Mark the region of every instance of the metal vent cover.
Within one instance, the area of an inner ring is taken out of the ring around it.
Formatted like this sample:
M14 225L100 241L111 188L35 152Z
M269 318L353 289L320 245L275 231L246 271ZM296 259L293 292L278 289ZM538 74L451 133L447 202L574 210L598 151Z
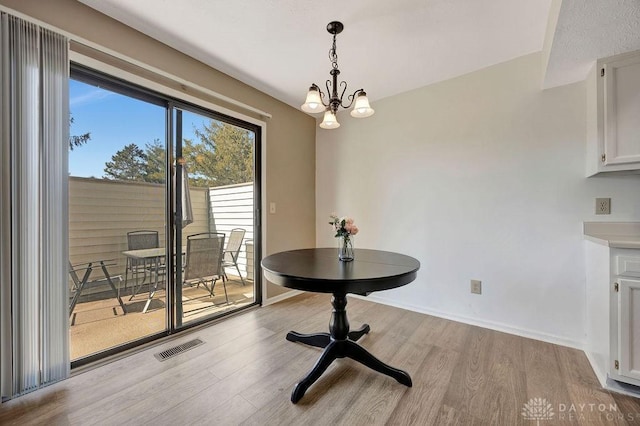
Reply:
M163 361L178 355L188 350L196 347L204 343L201 339L195 339L190 341L189 341L174 347L168 349L158 353L154 354L155 358L162 362Z

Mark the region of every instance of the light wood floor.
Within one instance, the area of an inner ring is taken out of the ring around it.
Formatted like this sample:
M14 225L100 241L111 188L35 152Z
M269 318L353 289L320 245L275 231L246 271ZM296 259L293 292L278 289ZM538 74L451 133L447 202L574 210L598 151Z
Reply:
M253 310L71 378L65 381L0 405L0 424L121 425L125 424L174 425L198 424L211 425L382 425L432 425L451 424L536 425L522 416L524 405L532 398L544 398L555 414L539 424L640 424L640 400L601 390L584 354L580 351L351 298L347 310L353 328L367 321L372 331L359 342L383 361L411 373L414 387L407 388L393 380L347 359L336 361L296 406L289 401L292 386L309 371L321 350L285 341L286 331L314 332L327 330L330 309L330 295L302 295L271 306ZM152 354L196 337L205 340L204 344L164 362L157 361ZM606 411L599 410L599 404L606 404ZM610 409L614 403L618 412Z

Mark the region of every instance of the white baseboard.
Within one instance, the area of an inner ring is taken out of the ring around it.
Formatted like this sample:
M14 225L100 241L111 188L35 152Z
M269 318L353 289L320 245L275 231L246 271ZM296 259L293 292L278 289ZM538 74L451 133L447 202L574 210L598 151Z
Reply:
M348 294L350 296L408 310L472 325L533 339L569 347L581 350L584 350L584 342L574 340L563 337L531 330L519 328L501 323L474 318L443 312L414 305L394 302L376 295L371 295L366 297Z
M302 291L296 290L291 290L276 296L263 300L262 306L267 306L287 299L293 297L302 293Z
M584 350L584 352L598 380L603 388L607 388L607 375L606 371L601 370L599 364L592 355L590 351Z

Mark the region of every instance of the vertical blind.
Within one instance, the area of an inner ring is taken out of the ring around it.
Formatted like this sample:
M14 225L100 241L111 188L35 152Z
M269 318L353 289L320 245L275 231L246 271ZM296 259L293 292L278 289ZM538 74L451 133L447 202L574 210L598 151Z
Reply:
M68 78L69 74L68 41L65 37L3 12L0 17L0 161L2 182L0 188L0 390L3 398L10 398L64 378L69 375L67 262L68 256L68 209L67 205L69 120L68 101Z

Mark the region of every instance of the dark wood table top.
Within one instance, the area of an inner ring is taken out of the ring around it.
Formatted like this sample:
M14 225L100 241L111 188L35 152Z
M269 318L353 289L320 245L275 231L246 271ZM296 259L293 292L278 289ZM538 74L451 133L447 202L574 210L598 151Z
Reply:
M355 249L355 260L348 262L343 262L338 259L337 248L317 248L286 251L270 255L263 259L261 263L265 277L273 283L285 287L305 291L328 293L342 293L367 294L371 292L389 289L405 285L415 280L420 265L419 261L412 257L393 252L365 249Z

